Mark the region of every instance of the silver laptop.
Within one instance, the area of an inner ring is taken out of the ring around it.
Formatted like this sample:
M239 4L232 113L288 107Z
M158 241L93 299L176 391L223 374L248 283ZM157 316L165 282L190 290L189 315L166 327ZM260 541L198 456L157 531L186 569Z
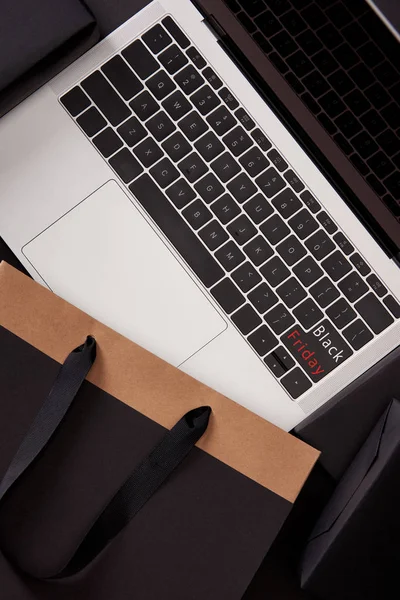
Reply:
M162 358L288 431L396 347L400 336L400 273L397 264L384 252L218 42L218 38L189 0L156 0L48 84L0 120L0 234L35 279L70 302Z

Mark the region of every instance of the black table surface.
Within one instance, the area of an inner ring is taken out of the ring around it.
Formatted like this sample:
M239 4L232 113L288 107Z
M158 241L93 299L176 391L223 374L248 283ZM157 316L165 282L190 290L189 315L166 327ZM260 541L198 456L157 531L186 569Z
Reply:
M271 549L268 553L244 596L244 600L313 600L310 595L301 590L298 573L298 563L308 534L316 520L319 513L334 489L334 481L322 467L317 465L308 480L295 504L293 509ZM107 35L147 4L150 0L85 0L86 4L96 17L102 36ZM19 262L0 237L0 261L3 260L24 271Z

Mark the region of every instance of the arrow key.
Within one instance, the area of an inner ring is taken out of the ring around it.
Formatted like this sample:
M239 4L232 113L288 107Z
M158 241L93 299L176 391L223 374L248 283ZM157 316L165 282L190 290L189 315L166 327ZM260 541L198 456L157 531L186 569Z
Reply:
M248 337L249 342L260 356L264 356L274 348L274 347L278 345L278 341L277 339L266 325L263 325Z
M297 367L291 371L281 379L281 382L293 399L297 399L299 397L309 389L311 388L311 383L301 369Z

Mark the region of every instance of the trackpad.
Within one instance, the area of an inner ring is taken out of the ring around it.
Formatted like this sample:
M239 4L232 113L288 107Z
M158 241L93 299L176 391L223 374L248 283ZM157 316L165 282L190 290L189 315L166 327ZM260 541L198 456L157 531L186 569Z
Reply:
M226 324L197 285L179 263L156 232L141 215L130 199L114 181L110 181L74 208L24 247L23 252L50 288L57 294L105 324L176 366L180 364L225 329Z

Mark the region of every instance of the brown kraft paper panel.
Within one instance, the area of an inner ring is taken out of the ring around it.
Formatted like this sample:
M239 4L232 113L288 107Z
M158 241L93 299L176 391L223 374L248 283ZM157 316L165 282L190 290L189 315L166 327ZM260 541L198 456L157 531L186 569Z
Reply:
M201 405L210 405L214 413L206 433L198 443L199 447L221 461L291 502L295 500L318 457L319 452L241 406L206 386L105 326L13 268L3 261L0 265L0 324L61 364L71 349L80 345L89 334L95 336L98 346L96 362L87 379L108 393L169 430L185 412Z

